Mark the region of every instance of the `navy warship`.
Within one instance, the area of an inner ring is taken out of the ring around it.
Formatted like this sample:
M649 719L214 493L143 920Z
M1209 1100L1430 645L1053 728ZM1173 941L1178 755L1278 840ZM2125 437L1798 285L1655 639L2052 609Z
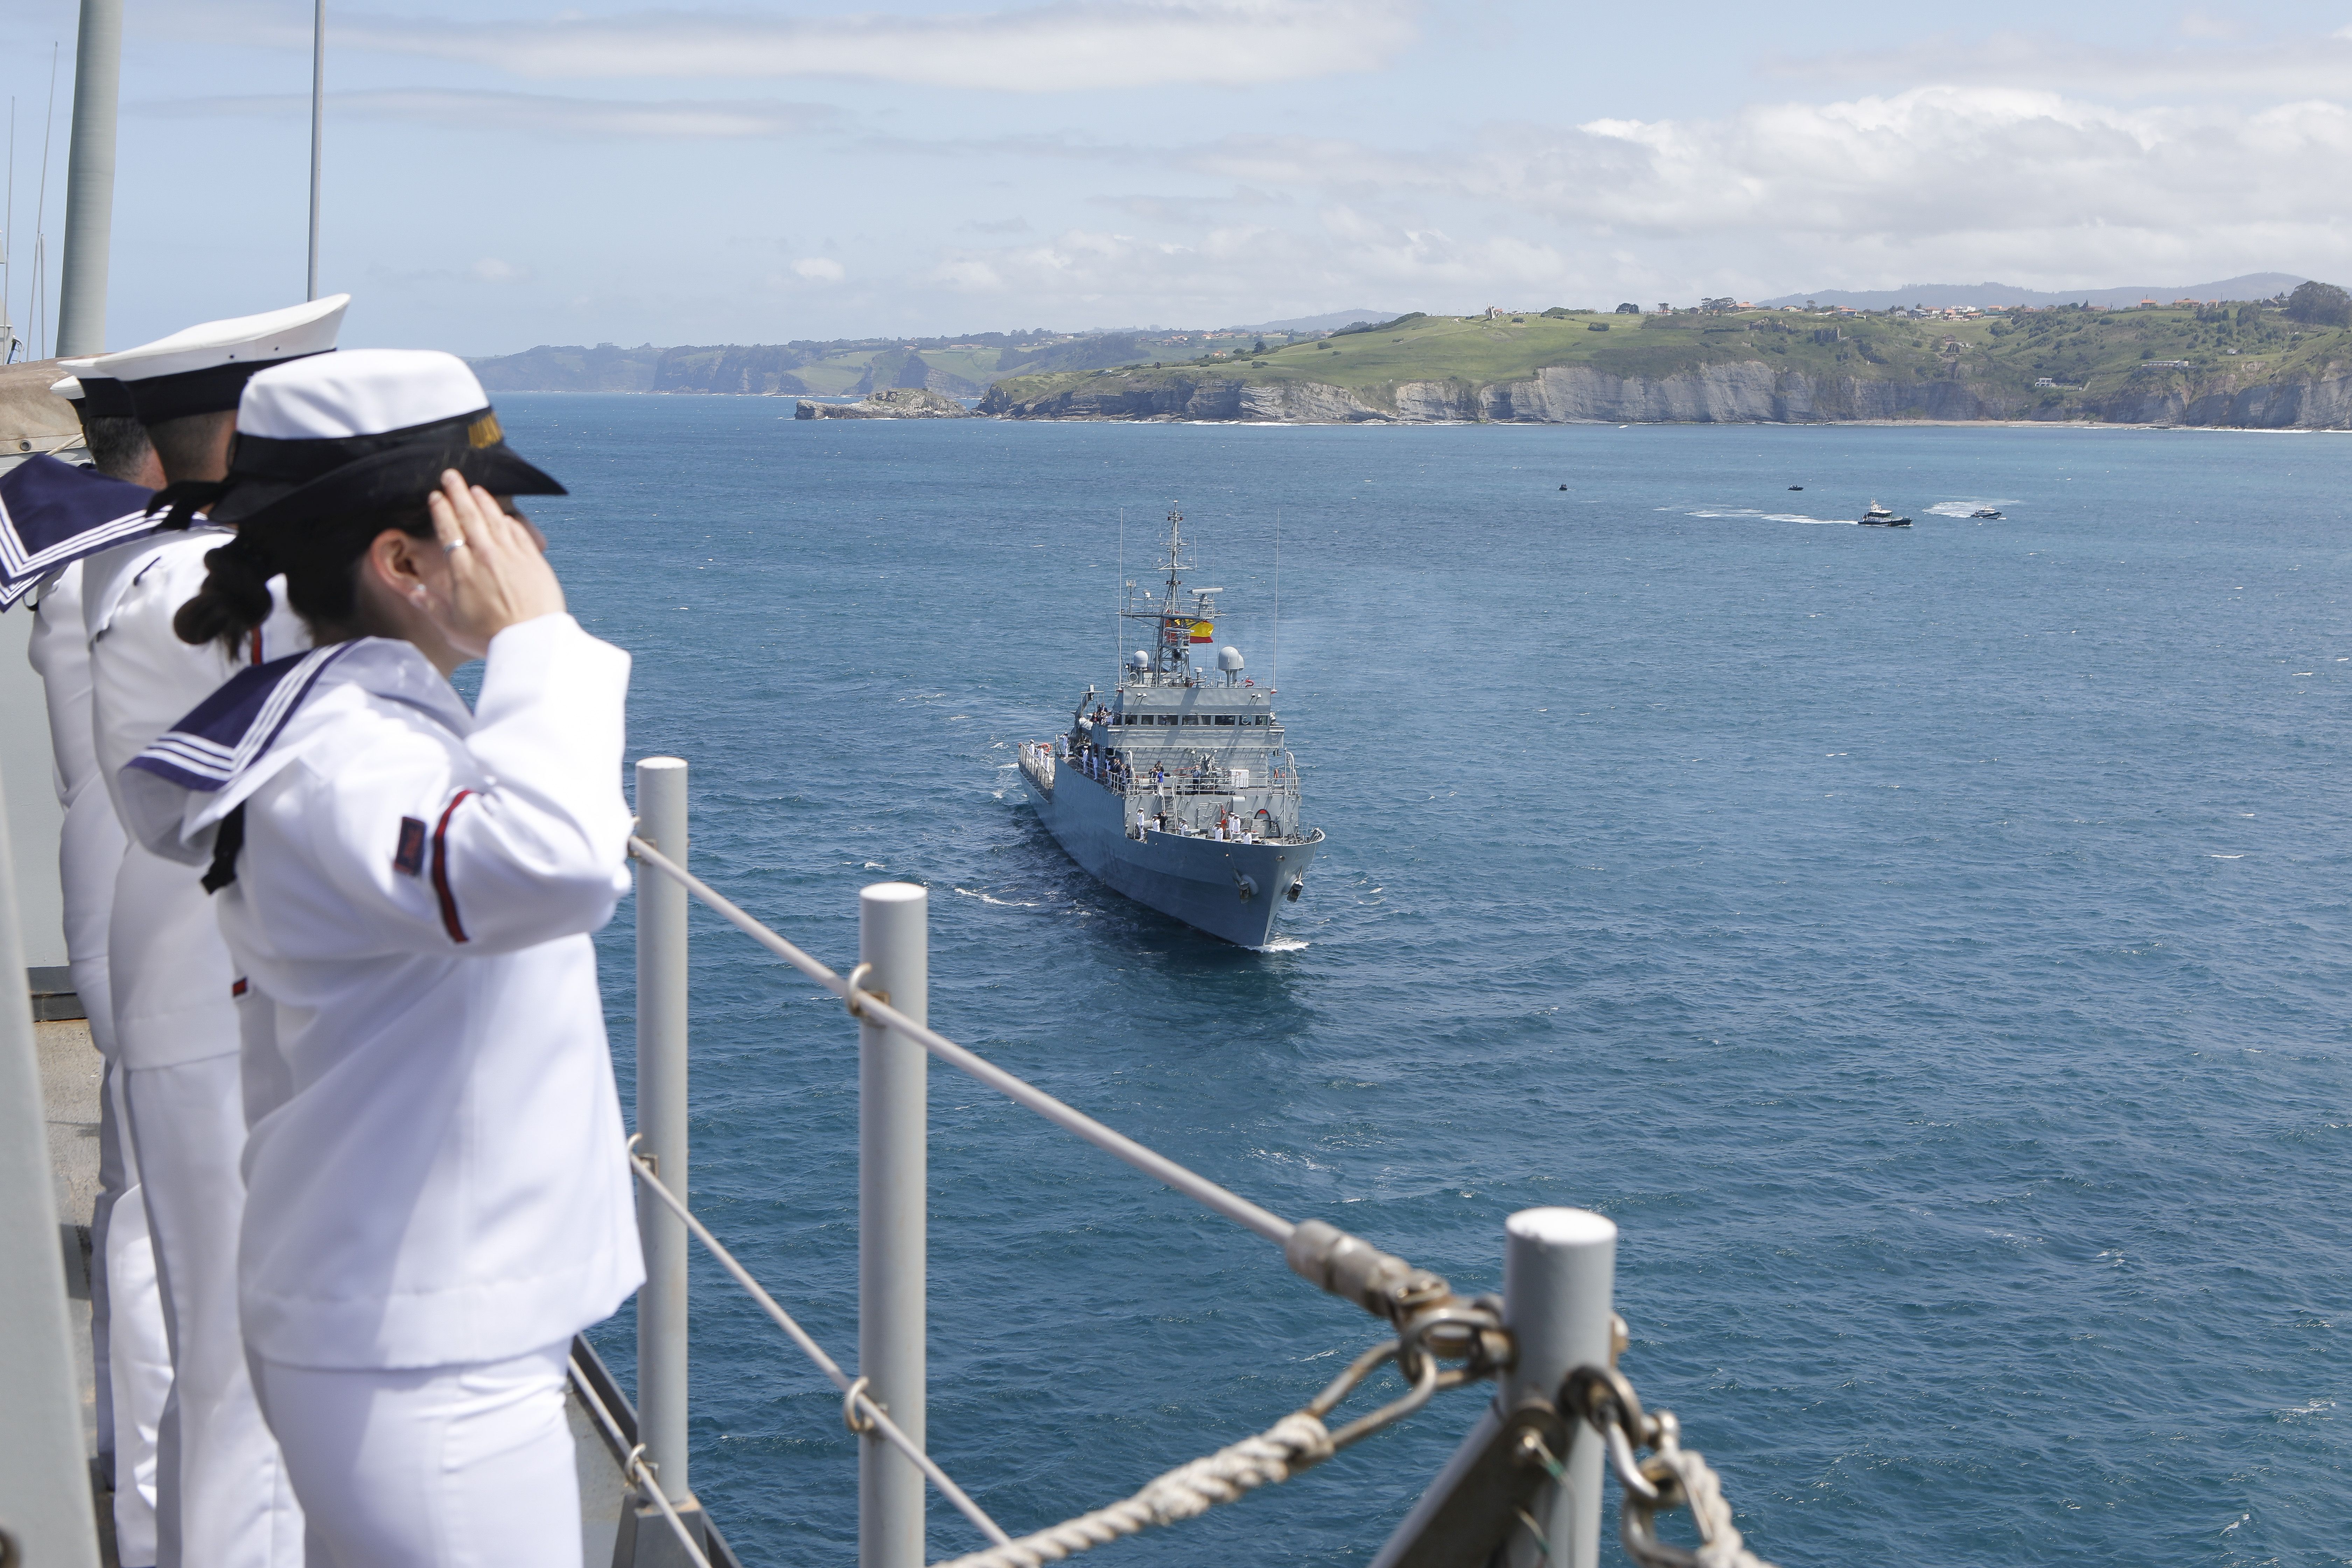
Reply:
M1244 674L1243 655L1230 645L1217 648L1213 671L1196 668L1192 649L1214 643L1218 588L1186 588L1181 511L1171 508L1163 581L1157 591L1125 582L1119 618L1149 627L1150 646L1124 656L1114 689L1105 694L1088 685L1065 733L1050 742L1023 742L1019 765L1040 819L1073 861L1114 890L1217 937L1251 948L1265 946L1282 905L1297 900L1323 833L1303 823L1296 765L1274 706L1274 690Z

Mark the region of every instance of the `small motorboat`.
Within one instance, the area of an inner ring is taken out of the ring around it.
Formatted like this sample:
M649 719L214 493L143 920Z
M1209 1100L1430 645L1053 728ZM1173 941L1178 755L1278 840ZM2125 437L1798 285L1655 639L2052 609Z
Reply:
M1979 508L1969 514L1972 519L1987 521L2005 521L2005 515L2000 510L1991 508Z
M1911 518L1895 516L1891 510L1874 500L1868 510L1857 521L1862 526L1906 527L1913 526Z
M1801 485L1792 485L1787 488L1791 491L1801 491L1804 489L1804 487Z

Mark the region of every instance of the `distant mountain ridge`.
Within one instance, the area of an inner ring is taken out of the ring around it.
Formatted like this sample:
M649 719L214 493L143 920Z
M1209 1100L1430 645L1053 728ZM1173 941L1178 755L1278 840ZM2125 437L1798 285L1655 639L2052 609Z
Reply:
M1164 339L1128 331L1069 335L1019 332L971 334L957 338L878 338L744 345L542 346L514 353L468 361L487 391L621 392L856 397L885 389L922 388L953 396L977 396L997 377L1012 374L1043 374L1145 362L1168 353Z
M1355 310L1331 312L1326 314L1235 326L1225 330L1234 331L1286 333L1325 331L1361 322L1377 322L1391 320L1403 312L1392 310Z
M2148 298L2168 305L2179 299L2236 301L2263 300L2289 291L2306 279L2298 275L2268 272L2243 275L2218 281L2181 286L2091 289L2063 291L2037 290L2002 283L1913 285L1895 289L1851 291L1832 289L1790 294L1755 303L1770 308L1803 306L1809 300L1822 307L1875 310L1916 305L1937 308L1972 306L1981 308L2021 305L2044 307L2073 303L2129 308Z

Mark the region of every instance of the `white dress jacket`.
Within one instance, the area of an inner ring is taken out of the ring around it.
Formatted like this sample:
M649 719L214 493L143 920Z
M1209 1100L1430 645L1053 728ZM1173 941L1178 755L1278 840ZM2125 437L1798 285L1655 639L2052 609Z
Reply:
M632 1190L590 939L630 886L625 853L631 818L620 787L628 657L559 614L509 627L493 641L474 713L412 645L371 637L243 671L120 773L127 826L158 853L208 864L220 823L242 805L244 847L215 905L240 980L271 1005L288 1093L252 1130L245 1155L247 1197L240 1249L240 1302L247 1345L270 1363L320 1368L413 1368L505 1359L555 1342L611 1313L643 1279Z
M97 767L120 815L121 769L238 670L309 647L308 631L283 602L282 583L273 583L273 615L233 656L217 643L188 646L172 629L174 612L198 591L206 576L205 556L234 537L230 531L201 524L189 530L148 535L89 557L83 563L83 608L91 679L91 735ZM134 842L121 858L108 911L110 1001L120 1060L128 1070L164 1068L234 1054L239 1049L238 1018L228 996L230 962L204 892L180 866L163 863Z

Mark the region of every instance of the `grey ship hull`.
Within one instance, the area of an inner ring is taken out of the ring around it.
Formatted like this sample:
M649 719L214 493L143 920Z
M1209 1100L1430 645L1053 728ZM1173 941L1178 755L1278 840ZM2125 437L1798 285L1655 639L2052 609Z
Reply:
M1022 779L1046 829L1077 865L1115 891L1198 929L1247 948L1267 944L1288 887L1303 877L1323 837L1318 829L1304 843L1245 844L1150 831L1139 840L1126 829L1122 797L1073 767L1054 769L1054 784L1048 788L1024 768ZM1243 898L1244 879L1251 896Z

